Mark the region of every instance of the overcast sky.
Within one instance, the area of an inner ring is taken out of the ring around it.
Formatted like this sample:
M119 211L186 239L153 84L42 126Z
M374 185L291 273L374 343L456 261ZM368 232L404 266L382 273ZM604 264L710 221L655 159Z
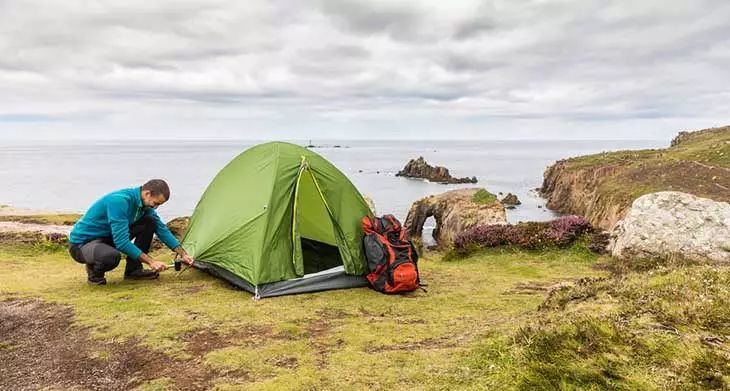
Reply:
M32 138L235 138L268 139L351 138L355 139L410 138L548 139L669 138L678 131L730 124L730 0L534 1L524 0L462 1L363 1L341 0L301 1L136 1L46 1L0 0L0 134L3 139Z

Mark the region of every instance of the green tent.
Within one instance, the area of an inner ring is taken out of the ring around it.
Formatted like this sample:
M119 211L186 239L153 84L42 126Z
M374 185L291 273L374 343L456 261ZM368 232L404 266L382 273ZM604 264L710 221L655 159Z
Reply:
M364 277L367 268L362 246L361 218L373 214L361 194L342 172L318 154L296 145L282 142L272 142L255 146L243 152L222 169L209 185L196 207L182 242L187 251L196 259L195 266L261 297L363 286L367 283Z

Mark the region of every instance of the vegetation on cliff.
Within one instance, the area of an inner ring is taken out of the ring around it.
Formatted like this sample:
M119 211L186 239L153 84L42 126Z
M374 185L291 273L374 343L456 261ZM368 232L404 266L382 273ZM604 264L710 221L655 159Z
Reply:
M472 197L472 201L475 203L484 205L489 204L494 204L497 200L497 196L484 189L478 189Z
M546 170L541 192L548 199L547 206L560 212L583 215L598 227L608 229L623 216L634 200L642 195L660 191L680 191L719 201L730 201L730 126L680 134L667 149L609 152L560 160Z

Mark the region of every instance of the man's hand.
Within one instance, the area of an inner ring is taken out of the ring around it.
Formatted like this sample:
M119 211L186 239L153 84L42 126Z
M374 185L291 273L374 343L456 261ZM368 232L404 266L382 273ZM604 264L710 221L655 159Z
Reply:
M149 267L153 270L157 272L160 272L165 270L169 267L165 263L154 260L152 260L149 264L148 262Z
M140 257L140 261L147 264L151 269L158 272L163 271L167 269L167 265L154 259L150 256L147 254L143 253Z
M193 258L189 256L189 254L180 246L179 246L173 250L175 251L175 252L185 264L190 265L192 265L194 262Z

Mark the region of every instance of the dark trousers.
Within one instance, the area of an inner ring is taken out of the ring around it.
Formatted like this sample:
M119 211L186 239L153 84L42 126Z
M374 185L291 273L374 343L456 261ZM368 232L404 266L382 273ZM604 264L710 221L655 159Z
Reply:
M115 269L119 265L121 258L121 254L115 247L111 237L96 239L82 245L72 244L69 247L69 251L72 258L79 263L86 264L93 268L94 271L102 273ZM155 231L155 220L151 217L143 217L129 227L130 231L130 238L134 240L134 244L144 253L148 253ZM140 260L127 257L125 269L125 275L143 268Z

